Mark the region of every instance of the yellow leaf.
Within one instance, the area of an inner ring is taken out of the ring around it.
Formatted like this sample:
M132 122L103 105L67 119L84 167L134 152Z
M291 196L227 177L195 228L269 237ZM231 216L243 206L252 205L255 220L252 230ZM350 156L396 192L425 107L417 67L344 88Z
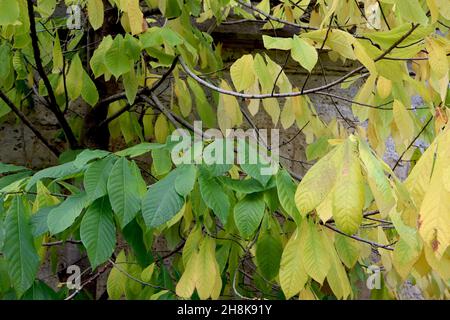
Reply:
M281 124L284 129L287 129L291 127L295 121L296 118L295 115L292 102L292 98L287 98L284 105L282 112L281 110L281 115L280 120Z
M217 114L219 127L224 134L226 133L226 129L230 129L236 126L239 126L242 122L242 115L239 104L237 100L234 96L227 95L222 93L219 98L219 102L217 110ZM226 90L231 90L231 88L225 80L222 80L221 87Z
M390 252L384 249L380 248L377 250L381 257L381 261L383 266L384 267L386 272L389 272L392 268L392 260ZM378 243L383 244L381 245L386 245L390 244L382 228L378 226L377 230L378 234Z
M437 78L440 79L444 77L448 74L449 68L448 58L445 50L442 44L438 40L431 38L427 38L426 43L426 47L428 52L429 62L432 72L435 73Z
M159 143L165 143L167 137L169 133L169 129L167 120L165 116L161 113L158 117L155 123L155 133L156 141Z
M107 284L107 290L109 298L113 300L117 300L121 298L121 297L125 292L125 287L127 279L126 275L115 267L113 267L108 277ZM115 262L121 270L126 270L126 259L125 252L122 250L117 256Z
M191 256L181 277L176 286L176 294L182 298L189 299L192 295L195 289L197 280L199 276L203 276L198 272L199 258L199 252L194 252Z
M192 101L190 93L187 87L185 82L177 78L175 82L174 90L177 97L181 113L183 117L187 117L191 112L192 108Z
M280 115L280 109L277 98L268 98L270 99L265 99L263 100L263 104L264 110L268 113L272 120L272 122L275 127L278 122Z
M422 155L419 160L414 167L405 181L405 185L407 189L410 193L414 202L417 207L420 207L426 192L429 188L430 183L433 170L434 160L437 149L437 144L440 137L439 135L425 151Z
M298 186L295 195L295 202L298 209L302 216L306 216L310 212L316 208L326 197L333 187L335 183L339 161L341 161L343 147L341 145L333 149L313 166L309 169Z
M121 0L121 8L126 14L130 29L132 35L141 34L144 30L143 29L144 17L139 5L139 0Z
M413 138L415 131L414 121L409 111L405 107L399 100L395 99L393 105L393 114L394 120L396 125L399 130L400 136L404 145L406 147Z
M330 262L330 268L327 274L327 281L330 287L335 295L338 299L345 299L350 296L352 292L349 280L347 276L347 273L339 258L332 241L324 229L321 233L322 240L327 251L329 256Z
M284 249L281 259L279 274L280 284L286 299L289 299L302 290L308 279L308 277L303 265L300 249L300 243L301 239L299 234L299 230L297 229L290 238Z
M337 227L347 234L352 234L356 232L362 220L362 211L364 204L364 186L363 177L361 171L360 162L358 156L357 143L354 136L350 136L344 144L344 156L341 166L338 170L336 184L333 191L333 216L336 222Z
M209 298L214 289L216 285L216 274L218 270L216 266L215 249L215 241L210 238L206 238L200 243L199 252L197 258L197 267L196 274L197 272L196 283L197 292L201 300Z
M419 231L425 243L432 248L438 258L442 257L445 251L450 244L450 192L443 186L444 182L445 172L449 166L450 152L450 130L446 129L443 133L438 142L437 149L437 155L430 183L420 208L419 221Z
M383 77L384 76L379 76L377 82L377 91L380 97L384 99L386 99L391 94L392 88L392 81L388 79Z
M89 21L93 28L95 30L99 29L102 26L104 18L104 8L103 1L101 0L88 0L87 4L88 16Z
M407 244L401 237L396 244L393 253L393 264L396 270L400 276L404 279L408 276L413 266L419 258L421 251L417 250L417 248L412 247Z
M389 181L385 174L385 170L381 164L382 160L377 158L372 152L366 142L360 139L358 144L359 148L360 157L365 168L368 182L372 193L375 199L377 206L383 217L386 217L391 209L395 204L394 194Z
M300 228L300 252L305 270L310 277L321 284L322 284L329 271L331 266L331 262L328 250L328 244L325 244L322 237L324 231L320 229L319 233L318 226L308 219L304 219Z
M231 78L235 87L237 91L247 90L255 81L255 76L253 70L253 59L252 55L248 54L243 56L234 62L230 69Z
M360 62L360 63L364 65L371 74L372 75L377 75L377 69L374 61L369 55L366 51L364 46L361 45L358 41L354 41L353 45L354 47L354 52L356 57Z

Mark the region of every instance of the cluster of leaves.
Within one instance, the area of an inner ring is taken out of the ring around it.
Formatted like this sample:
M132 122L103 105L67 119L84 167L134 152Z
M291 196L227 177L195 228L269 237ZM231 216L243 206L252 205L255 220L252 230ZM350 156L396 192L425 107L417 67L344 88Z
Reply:
M365 281L364 267L376 263L383 268L383 290L372 292L377 298L397 298L403 281L412 280L428 298L449 298L450 279L450 130L447 125L449 110L449 7L446 0L282 1L274 6L267 0L255 5L248 1L152 0L65 0L65 5L79 4L89 18L83 29L67 30L65 20L54 15L58 0L0 0L0 119L12 112L31 129L46 146L50 145L23 113L34 105L31 96L42 101L56 117L71 148L82 147L83 118L66 112L82 99L92 110L107 107L107 117L99 125L108 124L111 139L123 139L129 148L115 153L103 150L72 150L60 156L60 165L35 172L19 166L0 164L0 296L8 298L60 298L67 295L67 288L56 293L36 277L48 251L55 262L56 247L72 241L87 253L95 277L110 269L106 291L111 299L132 299L249 297L314 299L358 297L358 281ZM283 168L273 175L261 175L262 163L233 165L196 163L176 166L171 161L171 128L200 119L209 128L229 129L241 126L244 120L259 113L260 103L274 124L286 129L297 126L307 140L307 161L318 160L302 178ZM261 36L266 51L243 55L229 67L230 82L224 71L221 45L215 43L210 31L200 31L203 22L213 20L215 25L243 20L263 20L262 31L292 26L297 31L289 37ZM353 121L345 118L326 121L320 118L310 98L316 94L351 103ZM271 50L283 50L309 74L301 85L292 83L282 66L274 61ZM324 52L337 64L355 60L361 66L328 83L320 60ZM392 169L382 160L390 136L400 157ZM327 91L336 86L346 89L362 84L352 100ZM410 172L404 182L393 171L402 160L411 161ZM325 84L318 87L306 86L312 72L321 68ZM98 88L106 82L120 88L115 96L103 98ZM167 107L158 99L167 76L172 77ZM165 256L153 250L156 238L164 238L171 253ZM102 34L98 42L82 45L89 32ZM136 161L150 153L152 161L150 170ZM145 14L156 10L164 23ZM429 147L423 152L415 144L420 139ZM412 105L412 96L421 97L421 107ZM86 56L86 46L96 48ZM122 31L111 33L111 24ZM116 19L104 18L111 11Z

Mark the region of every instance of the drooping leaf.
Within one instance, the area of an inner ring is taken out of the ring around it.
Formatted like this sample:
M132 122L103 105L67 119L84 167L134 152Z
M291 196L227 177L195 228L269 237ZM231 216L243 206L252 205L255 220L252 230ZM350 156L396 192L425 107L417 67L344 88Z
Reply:
M235 223L240 233L243 237L248 238L255 232L261 222L264 215L265 204L261 193L255 193L253 194L247 194L244 198L237 202L234 208L234 217Z
M30 214L28 204L24 203L25 199L21 196L14 196L10 207L6 215L5 226L6 233L4 246L3 250L8 264L8 269L14 287L19 297L33 284L39 265L39 257L34 246L30 223Z
M122 157L116 161L110 172L107 184L107 189L112 208L115 213L118 217L122 227L126 226L136 215L140 208L140 203L141 201L139 195L138 182L137 178L133 175L130 163L126 158Z
M86 247L89 260L93 269L95 268L109 259L113 252L116 244L116 236L115 227L113 219L113 214L108 197L103 197L94 201L89 207L81 222L80 231L80 235L82 243Z

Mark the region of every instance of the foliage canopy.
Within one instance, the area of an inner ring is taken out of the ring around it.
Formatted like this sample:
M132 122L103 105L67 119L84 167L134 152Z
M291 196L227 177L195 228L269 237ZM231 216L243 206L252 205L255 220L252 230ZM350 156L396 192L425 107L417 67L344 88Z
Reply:
M73 292L64 286L57 292L45 285L37 272L46 259L57 261L57 247L71 242L87 254L92 269L82 287L108 271L107 292L109 299L184 299L253 298L346 299L358 297L358 282L367 280L366 268L374 263L382 269L382 290L372 290L373 298L398 298L401 286L407 279L420 287L425 298L450 298L450 130L447 124L449 112L450 3L446 0L290 0L251 2L244 0L0 0L0 120L14 113L59 160L59 165L38 171L11 164L0 163L0 298L53 299L81 297L83 290ZM231 129L241 126L262 111L269 115L274 127L297 128L307 142L306 154L310 165L304 177L285 166L271 177L257 174L264 164L245 165L193 164L174 165L171 160L171 132L179 126L193 130L193 120L202 120L205 128ZM223 46L214 39L214 28L241 23L257 23L264 49L243 54L230 65L223 64ZM28 117L28 111L41 103L58 122L61 132L56 141L44 135ZM329 96L340 117L327 121L319 116L310 97L316 95ZM285 70L286 66L273 60L273 50L287 54L305 74L302 83L294 83ZM328 82L321 61L326 54L337 66L353 60L355 68ZM392 141L399 158L392 168L384 162L387 140ZM81 28L71 28L65 16L57 13L66 6L71 6L71 26L81 15ZM341 97L330 88L358 89L354 98ZM323 85L314 87L307 83L313 73L323 77ZM156 239L165 239L168 252L162 253L155 250ZM351 116L343 116L337 101L349 103ZM85 118L72 110L80 104L88 110ZM398 165L408 166L407 177L398 176ZM119 152L113 145L122 138L127 147Z

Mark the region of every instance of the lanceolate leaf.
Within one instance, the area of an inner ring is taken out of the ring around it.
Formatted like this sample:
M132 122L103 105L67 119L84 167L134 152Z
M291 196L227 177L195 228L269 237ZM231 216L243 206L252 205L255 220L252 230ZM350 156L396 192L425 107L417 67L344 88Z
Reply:
M80 235L83 245L86 247L90 263L93 269L109 259L114 250L116 242L116 236L112 210L107 196L94 201L87 211L82 220L80 228Z
M19 296L23 294L33 283L39 266L39 259L34 246L30 223L30 212L24 198L20 196L14 196L12 200L11 206L7 213L5 224L6 236L5 234L4 252L8 265L9 273L16 291Z
M136 178L132 173L132 170L129 161L124 158L119 158L112 168L108 179L107 186L108 193L112 208L118 217L122 227L126 226L136 215L140 208L140 199L139 195L138 182Z

